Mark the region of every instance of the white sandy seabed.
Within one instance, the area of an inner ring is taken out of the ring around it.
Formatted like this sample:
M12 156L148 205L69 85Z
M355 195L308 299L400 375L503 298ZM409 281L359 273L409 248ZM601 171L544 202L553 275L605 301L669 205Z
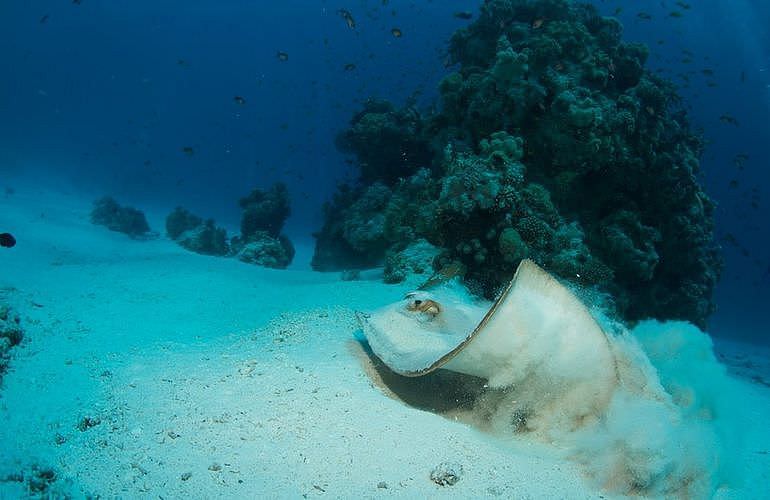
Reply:
M62 195L18 192L0 199L0 231L12 231L18 240L17 247L0 251L0 299L14 307L22 319L26 337L15 352L0 392L0 498L29 496L28 476L37 468L56 471L49 493L108 498L273 498L325 497L342 498L398 497L403 498L612 498L598 489L557 448L516 439L503 441L466 425L391 399L373 383L362 366L354 310L370 310L400 298L409 285L389 286L375 280L341 281L338 273L263 269L233 260L191 254L165 238L137 242L87 222L90 202ZM741 424L747 444L739 457L744 479L722 495L732 498L770 497L770 391L755 374L738 379L745 419ZM431 472L444 461L463 467L457 484L441 486L431 480ZM744 363L757 351L732 343L727 358ZM162 228L162 218L150 218L153 227Z

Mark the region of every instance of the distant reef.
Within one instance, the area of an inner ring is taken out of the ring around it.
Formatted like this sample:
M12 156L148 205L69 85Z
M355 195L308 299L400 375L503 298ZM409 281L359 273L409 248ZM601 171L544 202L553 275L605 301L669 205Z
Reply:
M290 203L288 191L284 184L277 183L267 190L256 189L238 202L242 210L241 234L228 239L225 228L217 227L213 219L204 220L181 207L177 207L166 219L166 230L169 237L190 251L207 255L236 257L241 261L266 267L281 269L286 268L291 262L295 253L294 246L286 235L281 233L284 224L290 213Z
M113 231L125 233L133 238L140 238L146 236L150 233L150 227L143 212L133 207L121 206L116 200L108 196L95 200L91 214L91 222L98 225L102 225Z
M230 250L225 229L217 227L213 219L204 220L181 207L177 207L166 219L166 225L167 235L181 246L193 252L206 255L223 256L228 254Z
M409 274L444 269L460 269L468 286L492 298L511 277L521 258L529 257L566 281L611 297L617 315L629 321L648 317L685 319L703 327L714 306L712 295L723 263L713 237L713 203L696 180L704 142L692 131L674 84L644 69L649 50L643 45L621 41L622 27L615 18L600 16L593 6L560 0L486 0L476 20L450 37L450 62L458 68L439 83L440 110L426 116L410 105L400 108L381 100L369 100L336 142L341 150L355 155L361 175L358 184L342 186L325 208L325 224L317 234L312 266L318 270L339 270L386 264L386 281L399 281Z

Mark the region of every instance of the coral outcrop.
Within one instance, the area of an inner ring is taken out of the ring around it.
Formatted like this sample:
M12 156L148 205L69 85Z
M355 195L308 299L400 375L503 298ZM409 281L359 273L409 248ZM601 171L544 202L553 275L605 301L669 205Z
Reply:
M266 232L274 237L278 237L283 226L290 213L290 205L287 187L282 183L277 183L268 190L254 189L250 194L239 201L239 205L243 211L241 223L241 234L245 238L258 232Z
M237 258L244 262L260 265L265 267L281 269L286 268L291 262L294 256L295 252L292 242L285 235L281 235L277 238L272 237L267 233L262 233L256 232L247 241L240 246L236 254Z
M232 238L230 244L232 254L242 261L266 267L284 269L290 264L295 254L295 250L289 238L281 233L284 224L290 213L290 203L287 187L282 183L277 183L268 190L255 189L248 196L241 199L239 205L243 211L241 223L241 234Z
M91 221L93 224L102 225L113 231L124 233L134 238L145 236L150 232L150 227L143 212L133 207L122 206L111 197L107 196L95 201L91 214Z
M204 220L181 207L177 207L174 212L168 215L166 221L166 228L168 236L176 241L183 247L189 250L200 254L218 256L223 256L229 253L230 249L225 228L217 227L213 219Z
M425 118L409 106L400 109L381 101L370 101L339 137L341 150L355 154L361 173L359 184L342 188L326 209L326 221L318 236L313 264L316 269L345 269L385 262L394 272L387 274L389 282L402 278L395 256L422 239L440 250L433 262L434 269L457 264L466 269L465 280L488 297L493 296L511 276L521 258L531 258L561 278L612 296L618 315L629 321L648 317L686 319L702 327L714 307L712 296L721 268L721 258L713 239L713 203L695 180L704 143L692 130L674 85L646 70L647 47L622 41L622 27L616 19L600 16L594 7L561 0L486 0L476 21L452 35L449 56L458 69L441 80L439 110Z
M238 202L243 212L240 227L242 232L228 240L226 229L217 226L213 219L205 220L178 206L166 219L166 228L168 236L183 247L194 252L207 255L235 257L244 262L279 269L286 268L291 262L295 253L294 247L288 237L280 232L290 212L289 192L284 184L278 183L267 190L256 189Z

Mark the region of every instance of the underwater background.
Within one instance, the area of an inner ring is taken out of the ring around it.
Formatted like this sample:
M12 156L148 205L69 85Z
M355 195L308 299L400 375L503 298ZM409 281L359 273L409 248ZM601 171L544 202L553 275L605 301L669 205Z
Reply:
M611 498L616 497L767 498L770 403L770 206L770 3L763 0L715 1L420 0L212 1L9 0L0 2L0 425L0 498L89 496L190 498L381 497ZM473 329L524 260L533 274L520 286L524 294L556 276L568 289L540 297L528 304L520 357L489 376L447 367L425 377L401 378L375 346L406 308L419 316L417 334L457 306ZM447 301L396 302L437 272L429 282ZM587 367L602 373L605 390L589 379ZM572 324L577 309L585 322Z
M176 203L227 225L237 224L239 209L234 201L255 187L267 187L280 180L288 185L292 208L286 231L295 238L306 239L323 224L321 205L329 199L338 183L356 178L356 168L335 146L335 139L368 97L392 100L398 107L410 99L424 109L436 103L438 81L451 70L444 67L449 36L468 22L454 14L478 11L478 1L363 1L344 6L322 1L252 2L85 2L4 2L0 7L4 76L0 81L0 163L5 175L22 173L44 183L57 183L100 191L143 207ZM764 19L770 18L770 5L758 0L735 2L703 1L689 5L670 2L596 2L600 13L615 16L623 23L625 41L642 42L650 47L649 68L676 82L694 128L703 132L706 143L698 179L715 202L716 237L724 256L724 270L716 292L717 312L711 320L711 330L764 342L770 301L770 260L766 251L770 230L766 205L770 95L770 35ZM343 7L355 15L355 29L350 29L338 12Z
M356 14L356 29L349 29L337 11L344 6L326 2L142 2L120 3L88 0L81 2L4 2L0 7L4 76L0 81L0 163L5 174L25 173L44 183L61 183L104 192L142 206L178 204L227 224L236 224L239 211L234 201L253 188L285 181L291 194L292 214L286 231L305 239L323 223L321 208L339 182L355 178L356 170L335 147L335 138L368 97L387 99L399 105L412 98L423 108L436 102L438 81L450 71L444 68L447 41L453 32L469 22L453 14L477 9L479 3L458 1L358 2L345 7ZM601 13L616 16L624 25L624 40L646 43L650 48L649 68L677 82L694 127L702 130L707 143L698 177L716 203L716 234L726 262L716 294L717 313L712 320L712 333L729 330L756 341L765 339L770 289L766 193L770 130L770 35L764 19L770 18L770 5L759 0L742 2L703 1L684 9L672 2L596 2ZM736 122L719 121L724 115L735 117ZM280 51L289 55L285 62L275 56Z

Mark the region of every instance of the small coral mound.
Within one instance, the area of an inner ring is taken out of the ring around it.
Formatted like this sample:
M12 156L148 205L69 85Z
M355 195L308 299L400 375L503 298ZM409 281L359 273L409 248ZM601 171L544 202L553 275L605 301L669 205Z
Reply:
M268 190L255 189L246 197L241 199L239 203L243 211L241 223L241 235L231 238L231 253L244 262L260 265L266 267L282 269L287 267L291 262L295 253L294 247L289 238L281 233L284 224L290 213L290 203L287 187L282 183L277 183Z
M7 483L17 483L17 488L11 489L18 491L18 498L71 498L67 487L59 484L56 470L50 467L35 465L30 466L27 470L22 470L10 474L0 479L0 481Z
M134 238L145 236L151 231L143 212L133 207L125 207L118 204L113 198L106 196L94 202L94 206L91 213L91 221L93 224L102 225L113 231L124 233Z
M440 486L453 486L462 478L463 472L462 464L450 462L442 462L431 471L430 476L431 481Z
M290 213L290 205L287 187L282 183L277 183L268 190L254 189L250 194L239 201L239 205L243 211L241 226L241 232L244 237L259 232L266 232L272 236L277 237Z
M181 236L184 232L194 229L203 223L203 219L193 214L182 207L176 207L174 211L167 216L166 221L166 228L167 234L170 238L175 240Z
M286 236L280 235L277 239L264 232L257 232L250 236L248 240L240 246L236 254L237 258L244 262L260 265L265 267L281 269L286 268L291 262L294 256L295 250L290 240Z
M433 274L433 262L440 250L425 240L421 239L400 251L394 252L390 252L386 257L384 275L384 281L387 283L398 283L403 281L410 276L417 275L421 275L426 278Z
M268 190L255 189L247 197L240 199L239 204L243 211L241 223L241 234L228 240L226 229L218 227L213 219L204 220L181 207L177 207L166 219L166 229L169 237L188 250L206 255L235 257L244 262L271 268L284 269L290 264L295 254L295 249L288 237L281 233L284 223L290 212L288 190L284 184L278 183Z
M174 212L168 215L166 221L167 234L184 248L197 253L207 255L222 256L227 254L230 250L225 229L217 227L213 219L204 220L181 207L177 207Z

